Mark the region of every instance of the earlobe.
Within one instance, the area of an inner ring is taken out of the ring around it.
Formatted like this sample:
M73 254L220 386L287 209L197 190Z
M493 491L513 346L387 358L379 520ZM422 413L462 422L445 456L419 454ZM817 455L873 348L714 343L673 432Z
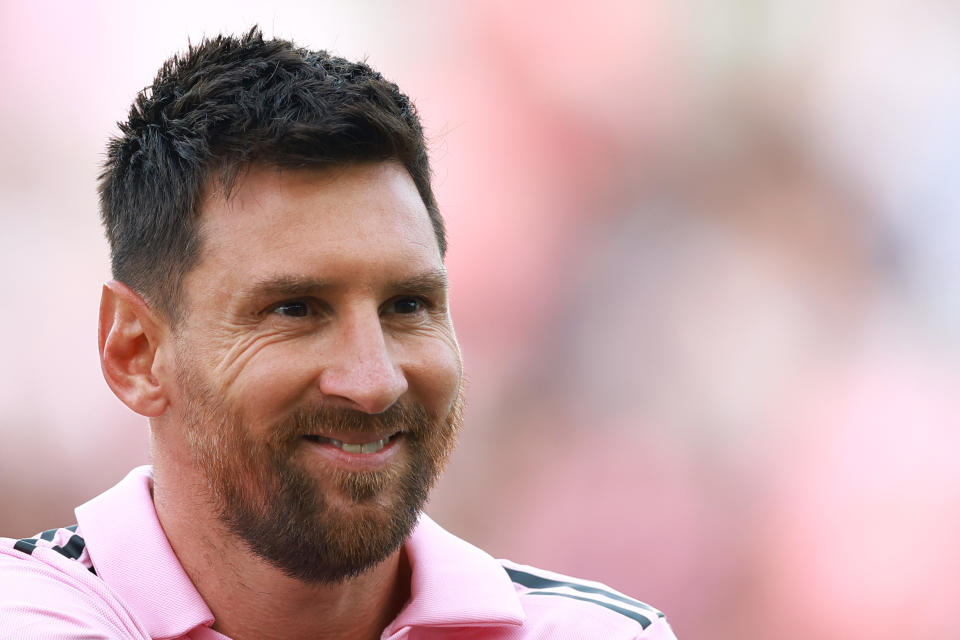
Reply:
M106 382L117 397L135 412L148 417L157 417L165 411L168 401L162 379L158 378L154 367L159 347L163 338L163 325L149 305L135 292L126 285L118 281L112 281L104 284L100 306L98 339L102 371Z

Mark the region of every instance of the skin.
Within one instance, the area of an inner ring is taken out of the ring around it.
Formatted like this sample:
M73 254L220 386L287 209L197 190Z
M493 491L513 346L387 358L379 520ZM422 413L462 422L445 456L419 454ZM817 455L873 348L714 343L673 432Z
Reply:
M154 500L160 521L180 561L216 617L215 629L235 640L251 638L377 638L408 598L409 570L402 549L355 578L331 584L308 584L290 577L257 556L226 529L217 516L207 480L197 465L184 425L190 390L184 387L184 371L200 377L231 413L241 418L252 441L266 441L274 424L306 406L329 406L377 414L397 403L418 403L433 417L439 419L453 411L462 383L461 357L449 315L445 271L428 214L408 173L396 162L385 162L316 170L282 170L255 166L240 179L229 199L214 192L204 203L201 213L202 257L183 282L182 317L175 328L121 282L111 282L104 286L100 322L100 350L104 376L118 397L137 412L150 417L154 478ZM330 471L399 464L407 454L402 436L374 462L304 441L293 453L293 461L307 472L342 519L374 517L393 496L389 491L371 503L356 504L333 483ZM345 442L366 442L383 434L325 434Z

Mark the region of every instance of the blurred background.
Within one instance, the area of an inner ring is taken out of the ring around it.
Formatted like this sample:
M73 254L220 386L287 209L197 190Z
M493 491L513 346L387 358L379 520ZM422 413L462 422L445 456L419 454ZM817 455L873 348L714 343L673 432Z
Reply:
M955 638L960 585L960 285L960 4L935 0L731 1L451 2L66 2L3 0L0 4L0 309L0 531L15 538L74 521L72 509L147 460L147 422L124 408L101 379L95 339L99 287L110 276L94 191L106 140L163 61L192 40L260 25L266 33L369 62L415 98L431 141L435 186L449 229L454 315L470 378L467 430L428 510L440 523L497 556L603 581L665 610L680 638Z

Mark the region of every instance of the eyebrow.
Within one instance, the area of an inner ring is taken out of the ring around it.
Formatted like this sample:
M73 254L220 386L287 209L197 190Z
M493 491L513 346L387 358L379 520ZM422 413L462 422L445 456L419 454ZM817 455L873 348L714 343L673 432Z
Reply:
M415 293L431 293L448 288L448 281L447 274L445 269L434 269L391 283L389 288L393 290L407 291Z
M332 289L336 286L333 282L312 278L284 275L278 275L258 280L248 288L240 291L239 296L245 299L255 299L278 296L289 296L293 297L312 294ZM446 269L433 269L395 281L388 282L385 287L391 291L407 292L414 294L428 294L447 289L448 285Z

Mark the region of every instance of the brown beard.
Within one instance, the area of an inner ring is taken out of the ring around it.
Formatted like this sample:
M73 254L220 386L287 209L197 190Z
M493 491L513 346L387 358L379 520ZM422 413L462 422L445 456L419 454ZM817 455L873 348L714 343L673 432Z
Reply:
M278 423L265 441L254 441L241 417L230 412L217 395L194 375L183 372L181 382L190 395L183 420L198 468L205 474L213 507L228 530L248 545L251 551L288 575L306 583L335 583L360 574L394 553L409 536L432 487L446 463L462 423L462 388L449 414L441 419L432 419L421 405L403 406L398 403L381 414L372 415L348 409L321 407L301 410ZM351 472L331 468L326 475L334 488L351 501L348 508L331 505L311 474L296 462L296 453L308 445L303 436L320 433L403 433L404 459L382 471Z

